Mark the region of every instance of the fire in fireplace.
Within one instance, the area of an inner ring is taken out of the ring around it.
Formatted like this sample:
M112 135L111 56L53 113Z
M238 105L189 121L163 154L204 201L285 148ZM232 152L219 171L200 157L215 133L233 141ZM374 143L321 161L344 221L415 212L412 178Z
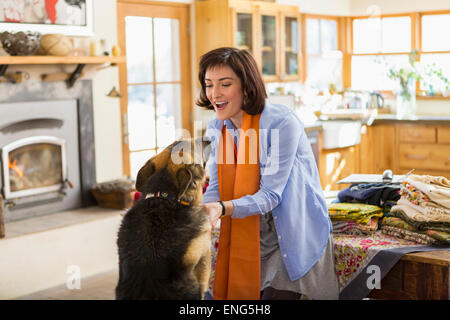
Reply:
M38 194L52 192L56 192L60 191L66 180L66 167L65 140L50 136L36 136L18 140L3 147L2 150L2 163L4 163L3 176L5 181L4 186L4 196L6 200Z

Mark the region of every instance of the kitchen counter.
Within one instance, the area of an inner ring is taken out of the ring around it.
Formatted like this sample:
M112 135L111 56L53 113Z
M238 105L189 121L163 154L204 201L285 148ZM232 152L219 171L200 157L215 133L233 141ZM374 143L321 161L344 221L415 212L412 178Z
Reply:
M403 123L411 122L412 123L418 123L418 122L422 123L443 124L448 124L450 121L450 116L446 116L426 115L417 115L415 118L411 119L397 119L396 115L394 114L382 114L380 115L379 115L375 118L374 123L378 123L388 121L395 121Z

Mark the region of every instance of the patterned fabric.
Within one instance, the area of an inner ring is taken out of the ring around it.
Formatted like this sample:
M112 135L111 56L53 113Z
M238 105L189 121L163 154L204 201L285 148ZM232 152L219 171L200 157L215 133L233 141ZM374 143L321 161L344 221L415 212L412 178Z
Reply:
M378 229L378 217L371 217L367 224L363 224L357 223L353 221L349 221L333 220L332 223L333 229L333 233L340 233L352 235L366 235L372 233Z
M409 240L420 244L429 245L437 243L437 240L425 234L407 230L400 228L392 226L388 226L384 225L385 226L381 226L381 229L382 233L394 236L398 238Z
M220 231L220 222L219 220L215 227L212 231L211 238L211 252L212 258L211 273L209 281L209 287L208 291L210 294L212 298L213 295L213 287L215 276L215 271L217 254L219 241Z
M380 207L372 205L363 204L357 203L332 203L328 205L329 216L331 220L340 220L353 221L362 224L368 224L370 220L374 217L382 217L383 213Z
M429 202L431 201L429 197L425 194L410 184L408 182L404 181L401 186L400 191L400 195L405 199L418 206L420 202Z
M408 223L400 218L392 216L388 216L381 219L380 224L382 226L391 226L395 227L400 228L411 231L417 231L417 229L412 225Z
M365 236L353 236L334 234L335 267L338 278L341 291L365 268L380 250L405 247L410 246L417 246L417 243L409 240L403 239L388 235L382 234L379 230L369 237Z
M436 230L426 230L426 234L435 239L441 243L446 244L450 244L450 233L445 232Z
M405 205L410 207L414 210L412 212L414 213L412 217L414 220L423 221L445 221L450 222L450 210L438 205L433 202L426 202L420 201L418 205L415 204L410 201L402 196L400 200L396 203L399 205Z
M408 223L412 225L419 230L426 230L433 229L442 231L446 232L450 232L450 222L442 221L435 219L431 219L430 217L426 216L419 212L409 205L398 204L392 208L388 216L395 216L400 218Z
M441 223L437 222L420 222L409 219L400 209L396 209L399 211L394 211L390 213L388 217L383 218L381 222L381 226L392 226L414 232L419 233L425 234L434 239L440 244L450 244L450 227L447 227Z
M423 175L412 175L405 179L405 181L418 189L428 196L432 201L450 210L450 185L449 180L444 177L438 177Z

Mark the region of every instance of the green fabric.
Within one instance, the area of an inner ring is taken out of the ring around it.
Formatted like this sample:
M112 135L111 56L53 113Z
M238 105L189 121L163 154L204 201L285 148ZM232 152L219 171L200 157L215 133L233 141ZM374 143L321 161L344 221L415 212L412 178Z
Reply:
M383 218L380 225L386 225L398 227L407 230L418 232L429 236L437 240L441 243L450 244L450 228L447 223L443 222L423 222L415 221L406 216L403 212L399 211L389 213L387 217Z
M445 232L450 233L450 223L445 222L429 221L419 221L413 220L401 211L397 211L393 212L392 211L388 214L388 218L390 216L397 217L403 220L412 225L418 230L424 231L429 230L433 230Z
M382 217L383 215L382 209L379 206L357 203L332 203L328 205L329 215L331 220L341 220L352 221L363 224L368 224L371 218L376 217Z

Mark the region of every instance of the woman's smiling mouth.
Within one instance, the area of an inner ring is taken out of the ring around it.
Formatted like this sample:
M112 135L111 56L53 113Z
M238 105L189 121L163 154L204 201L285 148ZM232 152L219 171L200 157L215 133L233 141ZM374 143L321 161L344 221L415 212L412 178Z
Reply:
M228 102L217 102L215 103L218 110L221 110L225 108L228 104Z

